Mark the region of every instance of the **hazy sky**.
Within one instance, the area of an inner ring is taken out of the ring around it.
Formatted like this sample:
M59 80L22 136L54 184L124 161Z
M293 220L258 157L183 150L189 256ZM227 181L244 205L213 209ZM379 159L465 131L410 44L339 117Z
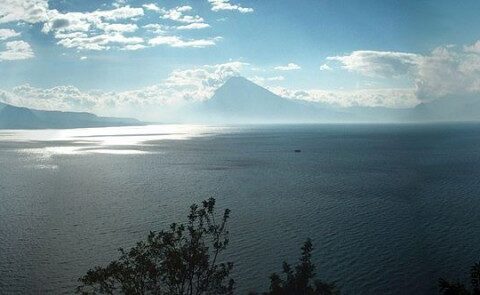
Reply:
M117 0L113 1L59 0L1 0L0 8L0 100L14 104L50 109L85 110L108 114L132 114L142 117L146 110L167 109L190 102L207 99L217 87L232 75L242 75L286 97L326 102L340 106L363 105L368 106L411 107L421 102L451 96L471 95L480 92L480 35L480 1L413 1L265 0L233 0L155 1Z

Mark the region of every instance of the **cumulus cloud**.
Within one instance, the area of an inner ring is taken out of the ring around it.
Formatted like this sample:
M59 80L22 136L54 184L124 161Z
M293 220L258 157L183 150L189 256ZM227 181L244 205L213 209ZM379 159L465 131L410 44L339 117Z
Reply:
M134 51L142 49L147 48L147 46L142 44L127 44L129 45L125 45L121 50L128 51Z
M163 19L166 19L178 22L185 23L200 23L205 22L203 18L197 15L190 15L185 13L192 11L192 7L187 5L185 6L179 6L168 10L161 8L160 12Z
M143 38L137 37L127 37L119 33L115 33L111 34L106 34L91 36L82 36L63 38L57 43L67 48L75 48L81 50L105 50L110 48L110 46L118 46L122 49L126 45L138 44L144 42Z
M236 61L227 63L212 65L203 65L205 66L184 70L177 70L172 72L169 77L165 80L164 85L170 88L180 89L186 92L183 96L188 98L188 100L204 100L213 95L214 91L231 77L239 75L240 71L249 64L241 62Z
M415 67L421 59L421 56L411 53L383 51L355 51L350 54L342 56L335 56L327 57L327 60L332 61L337 61L341 63L342 67L352 72L356 72L366 76L375 77L394 77L409 74Z
M56 10L49 10L47 20L44 25L42 30L45 34L51 31L58 32L64 32L81 31L86 32L92 29L101 29L110 23L107 22L131 19L137 17L143 16L144 12L142 8L136 8L127 6L106 10L99 10L91 12L70 12L62 13Z
M151 11L160 12L161 10L161 8L154 3L147 3L149 4L144 4L143 7L147 10Z
M280 87L269 87L269 89L282 96L297 99L316 101L342 106L382 106L398 108L411 107L422 102L445 98L458 98L476 96L480 97L480 41L468 46L455 46L451 45L438 47L427 54L422 54L386 51L355 51L347 55L327 57L329 62L339 62L344 69L369 77L381 78L404 77L413 82L411 87L406 89L365 89L329 91L316 89L304 90L291 90ZM320 70L331 70L329 64L323 64Z
M153 24L148 24L141 27L152 33L157 34L163 34L167 33L168 30L170 30L170 27L165 25L154 23L156 24L151 23Z
M192 7L187 5L174 7L175 8L167 9L163 8L153 3L142 5L145 9L159 13L162 19L169 20L174 22L181 23L181 25L173 26L169 26L157 24L150 24L148 29L153 32L160 34L165 34L173 29L182 30L195 30L202 29L210 27L210 25L204 22L204 19L198 15L192 15L191 13L193 9ZM180 40L183 38L178 37L170 36L167 38L171 40L176 39ZM172 44L180 44L185 45L188 43L182 42L177 42L177 40ZM204 43L204 41L197 40L199 41L190 44L199 43ZM150 43L154 43L158 42L158 39L153 41ZM185 46L173 46L176 47L187 47ZM165 38L158 38L161 39L167 39ZM199 47L205 47L203 46L196 46Z
M0 23L18 21L32 23L42 23L42 32L46 34L52 34L58 45L78 50L106 50L115 49L132 51L154 46L163 45L174 47L187 47L200 48L214 46L220 37L198 39L194 38L186 38L176 35L182 31L204 29L210 27L199 15L193 14L193 9L190 5L179 6L169 9L161 7L154 3L148 3L140 7L133 7L126 5L126 1L115 1L112 8L100 10L81 12L62 12L55 9L49 9L47 0L5 0L0 6ZM176 25L168 25L157 23L147 24L139 28L137 21L144 16L145 11L151 11L159 14L161 19L177 23ZM0 29L0 41L15 37L20 34L10 29ZM153 37L149 34L158 35ZM146 36L140 35L147 33Z
M98 98L88 93L84 93L77 88L72 86L61 86L45 89L37 88L26 84L14 88L10 91L0 91L0 98L3 102L15 105L42 109L49 110L75 110L84 111L92 109L98 102Z
M224 10L231 11L237 11L241 13L250 13L254 11L254 9L253 8L249 8L243 7L239 5L230 3L230 0L208 0L208 1L211 5L211 10L216 12Z
M135 24L123 24L117 23L113 24L107 23L103 23L98 27L106 32L115 32L130 33L135 32L138 28L139 27Z
M20 33L15 31L16 30L8 29L0 29L0 41L6 40L12 38L19 36L20 36Z
M89 111L107 115L116 115L121 114L132 115L135 110L141 110L145 115L148 110L153 110L157 113L162 113L166 109L188 103L205 100L212 96L215 90L231 77L238 75L242 69L249 64L236 61L221 64L200 66L195 68L174 71L165 79L158 84L136 90L118 92L108 91L82 91L73 86L60 86L46 89L38 88L27 85L16 87L9 91L0 90L0 101L16 105L49 110ZM155 119L152 117L144 116L143 119Z
M416 90L416 95L419 100L428 101L440 98L455 96L460 98L467 95L480 95L480 53L478 50L480 47L480 42L474 44L462 47L449 45L436 48L428 54L423 55L411 53L406 53L382 51L355 51L348 55L340 56L328 57L327 60L340 62L346 70L359 73L366 76L373 77L382 77L386 78L404 76L414 81Z
M5 43L5 49L4 51L0 51L0 61L10 60L20 60L29 59L34 57L34 53L31 47L28 42L22 41L11 41Z
M475 44L464 46L464 48L465 52L474 53L480 54L480 41L478 41L474 43Z
M179 30L189 30L202 29L210 27L210 25L206 23L190 23L192 24L184 25L176 27Z
M455 47L439 47L432 51L430 55L424 56L418 66L418 70L415 77L418 97L423 100L430 100L445 97L453 96L460 97L475 94L480 96L480 55L468 48L462 49Z
M294 63L289 63L286 65L282 66L278 66L274 68L275 70L286 71L298 70L302 68L298 65Z
M125 34L137 31L138 25L131 23L112 23L112 21L129 20L144 15L143 8L135 8L128 6L124 6L108 10L99 10L92 12L72 12L62 13L56 10L52 10L48 11L48 20L44 24L42 30L45 33L53 32L55 38L60 40L56 43L68 48L75 48L81 50L106 50L115 47L122 48L127 45L143 43L143 38L132 36L126 36Z
M48 4L48 0L2 0L0 4L0 23L17 22L36 23L45 21L47 18Z
M328 64L324 64L320 66L320 71L331 71L332 69Z

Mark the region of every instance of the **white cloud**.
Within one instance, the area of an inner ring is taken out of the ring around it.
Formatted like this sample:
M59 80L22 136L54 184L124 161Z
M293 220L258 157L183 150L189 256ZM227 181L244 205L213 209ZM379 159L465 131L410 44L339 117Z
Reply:
M20 60L29 59L34 57L34 53L31 47L28 42L22 41L11 41L5 43L5 48L7 48L3 51L0 51L0 61L11 60Z
M153 46L163 45L167 45L171 47L177 47L181 48L188 47L201 48L213 46L217 43L215 42L220 39L219 37L215 38L207 39L184 39L180 37L176 36L158 36L149 40L148 43Z
M0 23L17 22L36 23L45 21L47 18L48 4L48 0L2 0L0 4Z
M144 14L143 9L126 6L116 8L109 10L99 10L92 12L73 12L61 13L56 10L50 10L48 13L48 21L44 23L42 31L45 33L53 32L55 38L60 40L56 43L67 48L75 48L79 50L106 50L112 48L117 48L121 49L127 44L136 44L144 42L143 38L132 36L126 36L125 34L134 32L138 30L138 25L131 23L111 23L111 21L127 20L131 20Z
M128 6L123 7L120 7L109 10L99 10L92 12L72 12L62 13L56 10L52 10L48 11L48 19L45 23L42 30L45 34L51 31L58 32L64 32L81 31L85 32L91 29L103 29L104 26L113 25L108 21L114 21L131 19L145 15L142 8L135 8Z
M298 65L294 63L288 63L287 65L283 66L278 66L274 68L275 70L286 71L298 70L302 68Z
M347 71L356 72L369 77L381 77L386 78L404 76L415 82L416 95L419 100L426 101L447 97L459 97L473 95L480 95L480 55L477 51L480 43L477 42L472 45L461 47L450 45L439 47L433 50L428 54L422 55L411 53L390 52L378 51L355 51L348 55L331 57L327 58L327 60L340 62Z
M73 86L60 86L48 89L36 88L29 85L20 86L8 91L0 90L0 101L16 105L34 108L52 110L90 111L105 115L117 115L138 116L142 119L158 119L159 114L165 116L169 115L167 110L171 107L180 106L189 102L202 101L212 96L215 90L231 77L237 75L248 64L234 61L221 64L200 66L195 68L174 71L161 83L140 89L120 92L106 91L82 91Z
M123 6L129 1L127 0L114 0L114 2L112 4L113 6L118 8L119 7Z
M477 42L471 45L465 46L464 47L465 52L474 53L480 54L480 41L477 41Z
M142 27L150 32L157 34L165 34L170 28L170 27L165 25L159 24L147 24Z
M122 24L118 23L112 24L107 23L103 23L98 27L106 32L117 32L130 33L135 32L138 28L139 27L135 24Z
M188 95L181 95L185 97L189 97L189 100L205 100L212 96L215 90L231 77L239 75L240 71L249 64L241 62L234 61L228 63L212 65L205 65L203 66L185 70L177 70L172 72L169 77L165 80L164 85L170 88L182 89L183 91L187 91Z
M415 76L418 97L423 100L429 100L451 96L459 97L475 94L480 97L480 55L476 53L468 48L464 50L454 47L438 47L422 59L418 66L418 70Z
M422 56L416 54L399 52L379 51L355 51L350 54L342 56L335 56L327 57L327 60L332 61L337 61L341 63L342 67L352 72L356 72L366 76L375 77L394 77L408 74L415 68Z
M161 10L161 8L154 3L147 3L149 4L144 4L143 7L147 10L158 12L162 11Z
M160 11L162 19L166 19L178 22L185 23L200 23L205 22L203 18L197 15L189 15L184 13L189 12L193 9L192 8L191 6L180 6L167 10L163 9L163 7Z
M38 22L43 23L42 32L46 34L52 34L57 41L57 45L78 50L105 50L116 49L133 51L159 45L167 45L173 47L189 47L200 48L212 46L221 38L186 38L174 35L174 31L196 30L210 27L201 16L191 14L193 7L186 5L167 9L160 7L154 3L148 3L140 7L133 7L126 5L126 1L114 1L113 8L86 12L61 12L55 9L48 9L47 0L5 0L5 4L0 4L0 22L22 21L31 23ZM162 19L173 21L182 24L177 26L170 26L162 24L148 24L143 26L141 31L136 23L144 14L144 10L158 12ZM0 29L0 41L20 35L11 29ZM152 33L163 36L148 36L146 41L139 33L146 33Z
M15 30L9 29L0 29L0 40L5 40L19 36L20 36L20 33L16 32Z
M280 87L266 87L271 91L283 97L299 100L304 100L308 101L325 103L333 106L342 107L364 106L375 107L379 106L393 108L405 108L412 107L420 103L415 94L415 89L371 89L349 90L323 90L319 89L299 90L293 90Z
M191 23L191 24L179 26L175 27L179 30L187 30L202 29L210 27L210 25L206 23Z
M80 60L86 60L89 58L86 56L82 56L81 55Z
M128 44L130 45L126 45L120 50L133 51L134 51L142 49L149 47L148 46L141 44Z
M105 50L110 49L110 46L119 46L121 49L125 45L137 44L145 42L142 38L138 37L127 37L119 33L112 33L110 34L105 34L88 37L80 37L66 38L59 40L58 44L63 46L67 48L75 48L81 50Z
M103 18L108 21L113 21L126 19L130 19L136 17L143 16L144 12L142 8L137 8L131 7L127 5L128 6L119 7L115 9L111 10L98 11L92 12L90 14L97 17Z
M216 12L218 11L227 10L234 11L232 10L238 11L241 13L250 13L254 11L254 9L253 8L249 8L243 7L239 5L230 3L230 0L208 0L208 2L212 5L211 10Z
M51 31L58 32L68 32L79 31L86 32L92 29L103 29L103 27L110 25L109 21L115 21L131 19L145 15L142 8L135 8L127 6L106 10L99 10L91 12L70 12L62 13L56 10L49 10L47 14L48 16L42 30L45 34Z
M324 64L320 66L320 71L331 71L332 69L328 64Z
M210 25L204 22L204 19L198 15L192 15L188 14L194 9L192 7L187 5L183 6L178 6L171 9L166 9L158 6L155 4L152 3L143 5L147 10L158 12L161 16L162 19L169 20L183 24L175 27L156 24L150 24L152 31L155 31L159 33L164 33L170 29L185 30L191 30L202 29L210 27ZM155 28L154 26L158 26Z

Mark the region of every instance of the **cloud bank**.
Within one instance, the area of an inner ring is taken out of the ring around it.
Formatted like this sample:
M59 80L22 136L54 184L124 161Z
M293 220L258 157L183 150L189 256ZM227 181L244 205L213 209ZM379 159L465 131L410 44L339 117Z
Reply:
M339 62L343 68L349 71L358 73L365 76L387 78L406 76L414 81L415 93L416 97L421 101L429 101L446 97L455 96L461 98L462 96L476 94L480 95L480 58L479 41L472 45L460 47L458 46L442 46L434 49L428 54L424 55L409 53L377 51L355 51L348 55L328 57L327 61Z
M104 115L134 115L145 120L156 120L171 115L169 111L187 104L205 100L212 96L215 90L231 77L238 75L242 69L249 64L234 61L226 63L213 65L207 65L190 69L173 71L168 77L156 85L135 90L118 92L93 90L89 91L83 91L73 86L61 86L45 89L34 87L27 84L8 90L0 90L0 100L6 103L33 108L49 110L89 111Z
M64 12L49 8L48 0L5 0L0 5L0 24L15 23L42 24L42 33L47 34L52 34L60 46L81 51L95 51L116 49L121 50L138 50L161 45L182 48L190 47L199 48L214 46L220 37L216 36L208 38L184 38L180 33L185 31L205 29L211 26L200 16L193 13L193 8L188 5L178 6L170 8L161 7L154 3L147 3L140 7L132 7L124 1L116 1L112 8L92 11L74 11ZM136 22L145 17L146 13L159 15L158 22L140 27ZM15 31L8 29L0 29L0 41L17 36ZM243 8L230 4L226 1L220 1L217 6L225 8L232 7ZM164 22L173 22L168 25ZM153 26L158 28L152 31ZM160 33L163 37L157 37Z

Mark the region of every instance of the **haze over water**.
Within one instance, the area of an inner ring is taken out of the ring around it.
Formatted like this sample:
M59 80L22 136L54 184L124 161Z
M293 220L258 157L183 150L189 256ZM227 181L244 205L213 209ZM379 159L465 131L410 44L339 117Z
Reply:
M226 259L235 261L234 275L239 295L253 289L265 290L270 272L281 271L281 260L296 261L302 242L310 236L315 245L314 258L319 278L336 281L344 294L436 294L437 277L464 278L467 269L478 257L480 220L477 216L480 208L480 124L453 124L449 125L332 125L237 126L223 127L176 125L64 130L0 131L0 274L0 289L5 292L70 294L77 284L76 280L92 266L105 264L117 256L117 247L130 247L150 231L164 229L169 223L184 219L190 204L214 195L220 208L232 208L231 241Z

